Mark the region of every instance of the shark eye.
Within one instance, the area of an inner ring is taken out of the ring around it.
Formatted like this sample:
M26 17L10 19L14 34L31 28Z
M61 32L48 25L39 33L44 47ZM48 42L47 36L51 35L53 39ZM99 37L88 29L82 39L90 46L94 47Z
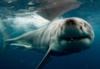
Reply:
M81 31L82 30L82 26L80 26Z

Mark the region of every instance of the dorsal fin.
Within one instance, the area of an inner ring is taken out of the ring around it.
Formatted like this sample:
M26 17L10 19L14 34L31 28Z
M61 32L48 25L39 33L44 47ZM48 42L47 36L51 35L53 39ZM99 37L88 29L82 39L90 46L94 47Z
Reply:
M44 6L46 7L43 7L38 10L38 14L43 16L45 18L49 20L53 20L57 17L62 15L66 12L68 12L74 9L79 7L81 3L79 1L75 0L47 0L45 1L47 2L43 1L48 4Z

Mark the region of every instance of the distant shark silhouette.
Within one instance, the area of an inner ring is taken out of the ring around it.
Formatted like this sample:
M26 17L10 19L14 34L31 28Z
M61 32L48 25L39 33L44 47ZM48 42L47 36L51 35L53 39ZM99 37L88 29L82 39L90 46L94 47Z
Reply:
M41 69L45 66L48 61L50 57L50 56L54 55L57 56L66 55L79 52L87 49L90 48L94 38L94 32L90 24L86 21L80 18L76 17L65 18L61 19L58 19L56 18L64 13L76 8L81 4L75 0L45 0L42 2L46 3L45 2L48 4L44 6L46 7L41 8L37 11L37 15L38 13L41 17L42 16L50 21L51 21L51 23L41 28L34 31L31 31L22 35L11 39L7 39L6 42L7 43L13 46L26 47L26 48L39 50L43 52L47 52L46 53L41 61L37 66L35 69Z

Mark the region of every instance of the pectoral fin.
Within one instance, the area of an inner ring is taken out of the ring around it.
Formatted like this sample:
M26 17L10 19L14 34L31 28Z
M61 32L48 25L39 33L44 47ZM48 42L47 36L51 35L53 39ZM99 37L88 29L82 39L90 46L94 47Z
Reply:
M51 49L48 49L48 50L41 61L40 62L35 69L43 69L43 68L49 61L50 59L51 61L51 54L50 56Z
M9 45L14 46L24 49L22 48L30 49L33 47L30 45L21 44L15 43L13 43Z

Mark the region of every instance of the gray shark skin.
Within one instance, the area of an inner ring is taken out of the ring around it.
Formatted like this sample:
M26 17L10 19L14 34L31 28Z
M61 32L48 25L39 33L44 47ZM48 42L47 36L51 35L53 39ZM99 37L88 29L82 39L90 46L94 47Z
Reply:
M31 31L15 38L9 39L5 41L7 42L11 42L11 45L18 45L15 43L19 43L19 45L21 45L21 41L23 46L25 42L28 47L29 43L31 47L30 48L44 50L42 51L47 51L49 47L50 49L51 47L51 50L56 52L57 50L57 52L66 53L68 52L67 49L70 49L70 45L73 49L75 46L76 45L76 50L78 50L77 48L79 48L81 51L82 47L84 51L85 47L86 48L90 47L90 45L92 42L94 38L94 34L93 30L89 24L90 23L88 23L84 20L79 18L74 17L70 18L61 19L53 21L54 22L49 25L39 29L35 31ZM70 22L68 21L72 20L77 24L75 25L70 25ZM85 26L86 24L86 28ZM78 27L79 25L79 29ZM78 46L77 45L78 43Z
M36 69L42 69L42 67L46 62L48 58L52 55L66 55L79 52L87 49L90 48L92 43L94 39L94 32L90 24L86 21L80 18L74 17L70 17L72 18L58 19L57 19L54 21L49 25L41 28L35 31L32 31L24 34L15 38L10 39L6 40L6 42L10 42L10 44L14 46L14 45L16 46L20 45L24 47L33 49L33 50L35 49L43 51L41 52L46 52L47 50L47 52L40 64L38 65ZM26 45L26 47L24 44L23 46L24 42ZM30 47L27 46L30 45ZM17 44L18 43L20 44Z

